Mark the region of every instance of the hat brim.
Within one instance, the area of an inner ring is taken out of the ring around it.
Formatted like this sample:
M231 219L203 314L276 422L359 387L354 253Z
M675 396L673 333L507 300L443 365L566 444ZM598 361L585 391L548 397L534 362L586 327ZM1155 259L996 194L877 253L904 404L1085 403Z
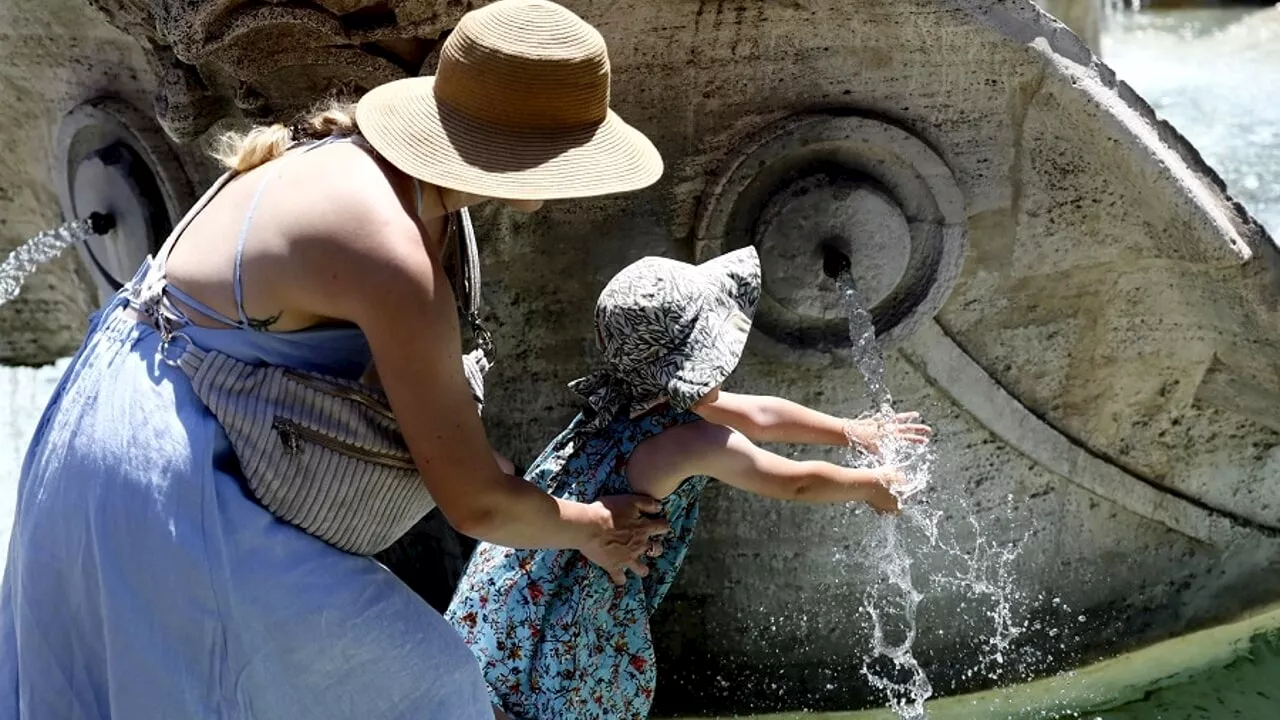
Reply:
M597 196L640 189L656 182L663 173L663 159L650 141L610 110L601 124L574 130L520 130L483 123L437 102L434 91L434 77L416 77L389 82L366 92L357 105L357 120L361 133L379 154L403 172L433 185L488 197L516 200L546 200Z
M686 410L713 388L723 383L736 367L740 360L751 331L760 291L760 268L758 254L752 245L715 257L696 266L694 271L732 302L733 306L720 308L717 312L704 312L699 315L690 337L706 347L714 348L713 352L699 351L689 353L683 365L668 384L667 397Z
M667 384L667 400L678 410L688 410L714 388L722 384L736 368L741 358L751 331L752 319L739 309L726 314L716 313L701 315L696 322L692 337L701 338L700 342L718 349L709 355L715 359L709 363L706 359L709 354L701 352L691 352Z

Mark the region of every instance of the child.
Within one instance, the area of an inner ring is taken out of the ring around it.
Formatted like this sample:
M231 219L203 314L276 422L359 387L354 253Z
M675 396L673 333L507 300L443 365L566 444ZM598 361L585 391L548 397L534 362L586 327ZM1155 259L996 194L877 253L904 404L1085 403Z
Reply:
M898 502L890 487L903 479L896 468L854 469L824 462L790 460L756 447L751 441L843 445L854 441L873 453L889 435L906 442L925 443L931 430L906 413L883 425L842 420L778 398L732 394L719 389L742 355L760 290L760 268L755 250L749 247L696 266L649 256L627 267L606 285L595 310L597 341L609 367L570 384L588 406L533 464L525 477L556 496L587 502L610 493L641 493L660 499L672 530L661 543L654 542L644 577L605 572L574 551L518 550L480 543L445 615L478 657L496 707L518 720L610 720L648 717L655 683L654 652L647 622L675 578L692 537L700 492L711 478L766 497L813 502L864 501L880 512L897 512Z

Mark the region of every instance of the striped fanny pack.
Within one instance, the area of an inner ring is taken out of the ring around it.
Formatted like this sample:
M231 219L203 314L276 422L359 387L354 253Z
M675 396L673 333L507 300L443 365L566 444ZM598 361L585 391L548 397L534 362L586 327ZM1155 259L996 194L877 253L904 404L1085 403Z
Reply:
M340 549L356 554L373 555L392 545L435 506L403 438L385 395L380 389L359 382L278 366L249 364L222 353L202 350L186 342L180 353L174 352L173 341L186 336L161 330L164 358L187 373L196 393L226 431L251 496L274 515ZM460 298L478 347L463 359L467 377L478 406L483 404L483 377L493 345L479 319L479 270L470 218L463 209L451 222L450 236L460 235L459 252L462 260Z

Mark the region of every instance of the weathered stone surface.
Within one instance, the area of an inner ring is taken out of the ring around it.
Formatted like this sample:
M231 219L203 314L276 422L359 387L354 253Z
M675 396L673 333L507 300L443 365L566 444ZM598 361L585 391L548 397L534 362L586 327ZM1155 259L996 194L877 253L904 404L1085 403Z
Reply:
M632 196L558 203L529 218L485 208L475 216L484 243L486 298L500 350L485 416L497 446L518 461L529 461L573 411L563 383L583 373L593 356L590 325L594 296L613 271L643 254L696 257L706 208L749 137L789 116L834 112L879 118L925 141L961 190L967 243L958 278L944 305L890 356L888 380L900 407L919 407L936 427L940 464L930 502L962 538L972 517L988 541L1020 546L1010 582L1026 598L1028 626L1008 650L1009 676L1045 671L1217 621L1280 594L1274 531L1280 488L1275 411L1255 398L1279 394L1276 245L1224 192L1215 174L1072 34L1027 2L1002 0L806 0L788 3L572 0L565 3L599 27L610 43L618 112L654 139L670 168L658 186ZM52 127L71 104L109 92L142 107L159 90L158 113L175 136L194 139L225 113L286 117L342 81L365 86L415 69L468 2L136 2L92 0L135 44L72 1L1 0L7 68L1 75L15 98L0 129L16 154L4 157L0 217L28 217L33 230L57 220L47 161ZM657 624L663 664L659 702L669 709L856 705L870 697L856 669L869 642L858 604L867 578L852 560L867 520L851 509L787 506L716 488L707 493L699 540ZM833 412L855 414L865 407L855 371L846 356L786 345L759 333L731 382L734 389L785 394ZM934 583L922 608L919 653L943 692L992 682L969 672L980 663L984 608L963 591ZM26 334L80 321L75 306L47 316L18 303ZM953 568L955 556L929 550L915 564L923 584ZM197 187L213 179L191 143L182 152Z
M0 253L5 253L33 234L60 223L57 185L63 180L53 174L58 128L62 117L77 105L106 94L137 108L151 108L156 84L145 49L134 39L103 21L103 17L80 2L36 2L29 0L0 1L0 86L12 101L0 106L0 139L7 150L0 155ZM74 351L82 338L88 313L97 305L97 297L73 251L29 279L20 298L0 308L0 364L45 364ZM211 174L211 166L195 144L179 151L188 174L202 182Z
M159 120L174 137L185 142L197 139L221 116L238 111L254 121L293 116L338 87L356 93L386 81L418 73L440 35L476 3L457 0L330 0L287 4L257 0L184 0L162 3L133 0L85 0L148 47L153 72L160 78L156 106Z
M60 115L101 87L115 85L142 96L144 104L149 90L139 82L138 67L145 67L145 57L140 48L126 36L108 26L78 3L4 3L0 3L0 87L8 101L0 105L0 137L6 150L0 154L0 253L6 253L26 238L61 222L50 170L53 131ZM29 279L20 300L0 308L0 364L44 364L74 349L80 340L91 305L90 293L78 276L74 252Z
M1110 0L1035 0L1036 4L1063 23L1075 33L1091 48L1096 52L1098 51L1103 15L1103 5Z

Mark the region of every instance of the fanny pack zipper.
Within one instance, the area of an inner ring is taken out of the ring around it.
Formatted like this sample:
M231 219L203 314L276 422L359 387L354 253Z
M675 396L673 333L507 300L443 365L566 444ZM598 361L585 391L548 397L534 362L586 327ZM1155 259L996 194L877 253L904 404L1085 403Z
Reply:
M384 466L402 470L416 471L417 467L411 456L385 452L366 448L334 438L329 435L287 418L277 416L272 423L272 429L278 433L289 454L296 455L301 451L299 441L320 446L339 453Z
M283 374L290 379L307 386L320 391L357 402L391 421L395 422L395 417L389 406L371 394L360 391L347 386L329 382L295 370L287 369Z

